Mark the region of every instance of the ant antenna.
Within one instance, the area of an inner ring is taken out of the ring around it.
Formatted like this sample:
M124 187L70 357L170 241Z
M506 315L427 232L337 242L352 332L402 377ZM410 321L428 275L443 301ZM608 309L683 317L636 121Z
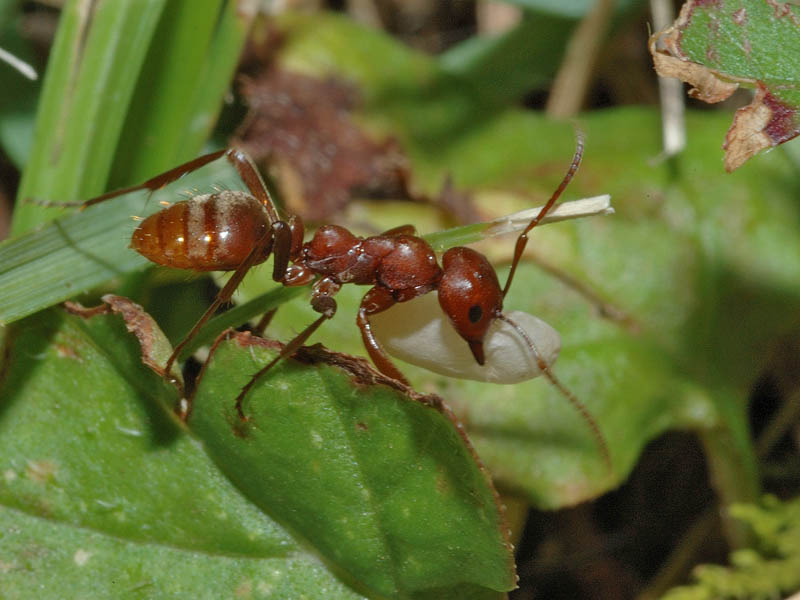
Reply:
M498 313L497 318L507 323L514 328L525 341L536 361L537 365L540 370L556 388L560 391L588 425L610 474L613 470L612 462L609 449L597 422L586 406L558 379L542 357L527 332L514 321L503 313Z
M506 283L503 289L503 297L504 299L510 287L519 262L526 246L528 239L527 233L531 231L546 215L552 208L573 177L579 166L583 156L585 137L581 130L576 130L576 148L571 165L560 184L546 204L542 208L536 217L534 217L525 229L519 236L516 243L513 260Z

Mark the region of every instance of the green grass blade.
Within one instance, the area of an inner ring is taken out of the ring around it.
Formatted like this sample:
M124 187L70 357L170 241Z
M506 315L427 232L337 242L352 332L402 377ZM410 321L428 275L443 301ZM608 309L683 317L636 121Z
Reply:
M90 197L104 190L125 116L137 82L138 74L163 7L163 0L128 1L98 3L90 9L88 2L72 1L64 8L47 71L37 116L34 146L18 192L18 199L32 197L67 200ZM42 222L53 218L57 213L37 206L19 203L12 226L12 233L19 234Z
M233 189L241 189L241 183L235 170L226 161L216 161L184 179L155 193L148 202L146 192L133 193L94 206L87 210L73 213L41 228L0 244L0 324L8 323L106 283L111 279L126 275L152 264L128 247L131 234L137 223L131 216L145 217L161 208L159 202L179 200L178 191L188 187L209 190L213 184ZM36 207L43 211L56 212L52 209Z
M144 180L166 169L190 159L200 152L213 127L224 96L228 90L253 12L241 11L238 2L217 0L203 4L202 10L198 3L183 0L170 3L158 28L143 68L138 87L129 111L110 180L112 187L120 187Z

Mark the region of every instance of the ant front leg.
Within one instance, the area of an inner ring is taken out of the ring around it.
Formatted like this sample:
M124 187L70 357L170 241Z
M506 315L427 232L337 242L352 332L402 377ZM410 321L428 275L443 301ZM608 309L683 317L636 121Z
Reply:
M341 287L340 283L329 277L325 277L316 282L312 290L311 307L322 315L309 325L299 334L284 346L280 353L271 361L256 373L241 390L235 401L235 407L240 420L247 421L248 417L244 414L243 407L244 399L257 382L261 378L279 362L295 353L319 327L324 321L333 317L337 310L337 303L333 297Z
M398 302L387 288L376 286L369 290L362 300L357 317L357 324L361 332L364 345L371 359L375 365L382 373L408 386L409 382L393 363L384 349L373 333L369 320L369 316L385 311Z
M517 268L528 241L528 234L534 227L538 225L541 221L553 207L575 174L579 167L583 156L585 141L584 135L579 129L576 133L576 147L571 164L568 169L560 184L548 201L517 238L512 263L502 294L503 298L507 295L512 283Z

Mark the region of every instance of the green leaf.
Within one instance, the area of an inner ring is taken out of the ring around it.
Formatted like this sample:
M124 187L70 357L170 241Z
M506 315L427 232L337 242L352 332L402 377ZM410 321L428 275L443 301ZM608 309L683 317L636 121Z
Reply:
M356 600L364 597L351 591L329 575L313 556L294 555L257 557L192 551L165 544L135 542L84 528L32 516L0 506L0 565L3 569L3 591L6 598L49 598L68 599L129 597L134 598L203 598L254 597L270 599L301 598L311 590L330 600Z
M300 548L286 531L256 508L219 472L198 443L171 419L164 405L173 405L178 396L164 380L142 364L140 346L115 314L67 315L61 310L51 310L14 326L0 397L0 522L0 563L3 567L4 597L76 598L120 595L123 590L153 596L231 597L237 589L253 588L266 597L298 597L311 589L328 590L331 598L356 598L318 564L317 558ZM150 330L156 345L165 343L157 329Z
M252 3L224 0L203 3L202 7L189 0L171 1L154 34L130 108L127 112L124 131L118 145L110 181L110 187L121 187L137 183L171 167L194 158L208 139L222 104L222 97L228 91L254 11Z
M117 316L85 310L68 317L56 309L15 325L8 353L9 368L2 390L0 504L52 522L40 543L51 548L66 537L71 551L27 567L73 569L85 552L102 561L90 573L102 572L107 562L134 565L144 543L169 562L201 553L213 573L228 567L234 555L264 562L258 572L234 562L236 578L276 578L276 572L303 569L324 586L340 586L309 563L309 547L358 589L378 591L382 597L493 598L514 585L513 564L494 490L452 417L433 397L408 398L381 382L357 363L349 373L338 367L304 367L285 361L247 401L251 421L243 427L233 409L233 394L270 355L262 346L241 337L219 346L200 381L190 425L232 485L216 469L200 446L168 416L178 397L169 384L141 363L142 356L163 362L170 348L157 327L133 306L126 325L138 335L142 349ZM151 585L166 585L159 567L145 579ZM191 586L191 571L185 570L174 586ZM0 556L4 564L19 565L20 555ZM77 528L97 530L104 535L86 536ZM42 429L60 432L41 440ZM265 515L290 528L291 535ZM312 593L306 581L301 593Z
M784 143L800 134L800 70L796 58L800 53L800 7L793 3L773 4L759 0L725 0L710 3L691 0L684 5L679 17L672 26L651 38L651 48L657 71L663 76L680 78L696 87L690 94L709 102L718 102L730 96L739 84L756 89L756 96L750 105L738 111L725 139L725 166L728 171L734 170L759 151ZM657 53L654 42L661 39L667 51Z
M258 506L310 542L331 564L364 587L387 597L479 598L496 596L487 590L505 591L514 587L513 563L494 489L448 409L435 396L404 396L390 380L379 378L361 362L310 348L299 356L317 366L301 367L293 361L283 361L249 394L243 407L249 422L241 424L230 399L249 379L275 356L268 343L241 333L215 347L200 378L189 425L202 440L222 471Z

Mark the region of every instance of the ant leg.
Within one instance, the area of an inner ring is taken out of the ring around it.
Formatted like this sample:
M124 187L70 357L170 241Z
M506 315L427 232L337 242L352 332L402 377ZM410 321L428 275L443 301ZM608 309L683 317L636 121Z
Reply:
M109 199L130 193L136 191L147 189L151 193L173 182L187 174L202 167L219 158L231 150L221 150L209 154L203 155L149 179L143 183L136 185L108 192L81 203L69 202L71 203L58 203L58 206L77 206L82 210L92 205L100 203Z
M140 184L108 192L84 202L55 203L54 205L67 207L74 206L83 209L110 199L133 192L146 189L151 193L212 162L224 156L234 166L250 192L255 197L261 202L267 212L271 224L280 220L274 203L263 181L251 159L243 151L233 148L228 148L204 155L196 158L155 176Z
M572 162L567 172L556 190L548 201L520 235L517 239L512 263L506 283L503 289L503 297L504 299L511 285L518 264L522 256L528 240L527 234L541 221L552 208L555 203L570 182L578 168L582 159L584 148L584 135L579 129L576 133L577 140L576 147Z
M244 151L232 148L225 151L226 158L237 170L241 178L246 185L251 194L262 203L268 215L270 222L276 222L280 220L275 203L270 194L266 185L252 160Z
M217 295L215 299L189 332L173 350L165 365L165 374L168 378L173 365L185 347L197 334L202 327L216 312L220 306L230 301L234 292L251 267L258 262L263 256L268 255L276 245L281 243L285 244L290 238L280 232L288 230L286 223L278 221L270 228L253 248L245 260L233 273L231 277ZM274 250L279 253L277 246Z
M269 324L276 313L277 312L277 308L270 310L263 315L256 326L253 328L253 332L260 337L262 337L265 330Z
M375 286L369 290L362 300L357 318L357 324L361 332L364 345L373 363L383 374L399 381L405 385L409 385L407 380L394 364L373 333L368 316L387 310L397 302L388 289L383 287Z
M337 308L337 304L333 296L342 285L329 278L323 278L316 283L312 292L311 306L317 312L322 315L309 325L286 345L276 357L256 373L241 390L235 401L235 407L240 420L247 421L248 419L243 410L243 400L257 382L261 378L279 362L295 353L318 328L322 323L335 315Z

